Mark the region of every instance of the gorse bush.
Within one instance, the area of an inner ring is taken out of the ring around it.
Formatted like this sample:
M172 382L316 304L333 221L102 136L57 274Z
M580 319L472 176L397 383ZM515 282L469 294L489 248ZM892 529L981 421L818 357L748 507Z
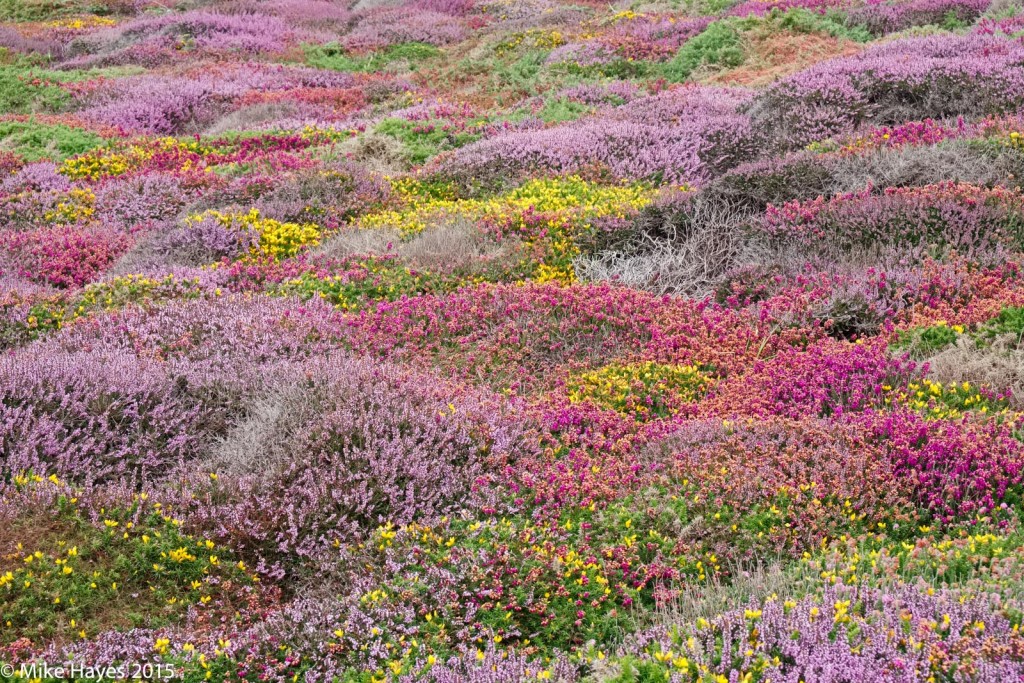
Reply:
M394 62L407 62L414 68L418 62L440 55L440 50L436 47L426 43L411 42L391 45L382 50L364 55L352 55L339 45L323 45L309 46L306 50L306 62L314 67L346 72L370 72L384 69Z
M61 111L66 108L70 98L68 93L52 80L53 74L12 66L0 65L0 109L6 112L21 114L28 114L38 112L48 113Z
M59 163L68 157L84 153L102 144L103 140L99 136L62 125L51 126L29 122L9 122L0 125L0 138L4 147L18 154L27 161L32 162L47 158Z
M699 68L703 66L728 68L738 66L743 63L744 57L740 34L733 22L723 20L713 23L702 33L686 42L666 65L664 71L667 79L678 82L686 80Z
M632 413L639 419L649 417L663 417L680 412L686 404L695 402L707 391L712 381L693 366L673 367L647 362L634 365L610 365L581 375L570 382L574 388L569 391L569 400L574 402L588 400L619 412Z

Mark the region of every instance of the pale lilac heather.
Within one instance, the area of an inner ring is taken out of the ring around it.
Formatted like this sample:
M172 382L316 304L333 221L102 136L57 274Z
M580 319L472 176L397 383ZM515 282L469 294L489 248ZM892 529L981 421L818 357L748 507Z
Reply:
M174 373L189 376L199 381L207 375L212 381L247 388L263 386L265 369L285 361L296 361L322 355L338 348L334 335L342 317L331 306L317 299L304 303L291 299L260 296L225 296L206 300L177 302L150 310L132 307L113 313L88 318L66 328L45 343L46 348L71 352L84 348L99 352L130 352L143 359L155 358L164 361Z
M519 177L534 173L573 173L595 165L605 165L615 178L652 181L675 184L699 183L753 156L758 147L748 118L734 112L749 97L741 91L726 89L682 88L634 100L597 118L590 118L542 130L500 134L464 147L439 164L440 173L484 179L499 175Z
M256 13L261 16L272 16L283 20L293 26L300 26L319 30L344 31L356 15L347 7L347 3L330 0L240 0L218 6L220 11L242 15Z
M642 94L639 87L634 83L627 81L614 81L610 83L585 83L565 88L549 96L553 99L563 98L571 101L589 105L622 104L629 102Z
M212 82L190 79L168 79L147 76L131 79L120 79L110 88L105 102L91 106L79 112L84 119L118 127L126 131L166 135L201 126L213 117L216 104L226 104L229 96L221 93Z
M877 45L857 55L823 62L774 84L760 95L751 110L752 117L783 147L792 148L854 130L863 123L889 124L915 119L989 115L1012 112L1024 103L1024 44L1002 37L973 34L965 36L945 35L903 39Z
M498 18L497 26L511 30L524 30L530 28L536 28L546 25L557 25L565 20L566 9L551 0L477 0L477 10L486 15ZM574 8L569 8L571 15L575 17L577 21L581 21L587 16L584 12Z
M193 56L195 50L214 52L238 52L251 55L280 52L301 37L277 16L256 13L224 14L196 10L189 12L143 17L92 33L75 41L69 50L77 56L64 63L64 68L84 68L134 63L149 66L157 66L179 55Z
M54 353L44 349L29 349L17 354L0 357L0 451L5 455L1 465L5 481L17 473L32 472L42 476L56 474L60 479L86 484L121 481L135 486L151 482L182 461L196 457L209 437L208 427L215 414L190 394L186 385L178 385L157 364L122 353Z
M491 501L490 483L526 451L528 424L514 407L486 392L463 390L432 377L369 361L336 356L299 366L279 394L278 425L262 432L247 462L224 463L216 483L204 475L181 474L188 481L184 515L187 525L226 542L274 572L293 568L298 562L322 557L339 543L356 543L381 524L433 523L442 515Z
M455 103L438 98L431 98L410 106L395 110L388 114L388 118L399 118L411 121L427 121L437 119L447 119L460 122L480 116L469 103Z
M126 631L110 630L104 631L86 640L61 645L53 644L42 652L40 661L57 663L78 664L82 666L115 666L121 663L151 663L159 660L152 647L158 638L174 634L165 629L158 630L142 628L135 628Z
M581 67L590 67L611 64L617 57L613 49L600 43L591 41L592 42L572 42L558 47L551 51L546 60L546 64L569 64Z
M401 43L416 42L441 46L461 40L466 36L466 30L458 19L449 14L428 10L419 10L409 7L378 7L367 11L357 20L354 28L342 39L342 43L348 50L361 51L374 50Z
M198 219L189 221L181 227L172 230L159 240L158 250L170 262L183 265L200 266L225 260L234 260L250 252L259 245L260 239L259 233L235 220L226 223L215 216L205 215Z
M472 13L475 8L475 0L412 0L404 4L406 7L413 8L425 11L434 12L456 16L465 16Z
M691 667L707 667L711 673L735 682L749 672L758 671L764 678L784 683L845 683L851 681L870 683L918 683L945 671L957 683L998 683L1019 680L1024 672L1024 641L1004 614L1007 608L1020 609L987 595L970 596L946 589L929 593L912 586L881 590L864 587L829 587L819 596L808 596L792 603L780 595L719 616L705 626L681 622L640 632L629 638L620 651L654 663L654 655L671 651L688 658Z
M190 194L173 174L155 172L124 178L111 179L95 189L96 201L95 208L101 219L113 221L127 229L151 221L168 221L176 217L184 207Z
M731 87L712 87L692 85L688 84L636 99L621 107L611 110L609 117L615 120L631 121L648 125L680 124L690 122L700 122L712 117L727 117L735 114L737 110L750 103L756 95L755 91Z
M4 299L16 298L25 300L34 299L42 299L60 294L60 290L44 283L38 283L16 275L2 275L0 279L0 296Z
M303 170L284 180L277 179L272 190L264 194L253 204L264 217L300 223L313 222L325 229L332 230L340 227L352 219L374 207L385 205L391 194L390 184L379 176L368 172L364 167L350 162L334 162L315 169Z
M55 36L37 35L26 35L12 26L0 26L0 48L5 48L13 52L28 54L47 55L54 59L61 59L65 52L68 42Z
M73 186L66 176L59 173L55 164L47 161L41 161L24 165L15 173L0 181L0 195L7 194L13 194L26 191L47 192L67 192Z
M117 79L95 89L83 90L79 97L84 107L79 113L82 118L116 126L128 131L158 134L170 134L209 123L235 99L251 91L286 90L294 88L353 87L355 78L349 74L275 65L243 64L229 67L207 69L193 75L173 76L139 75Z
M847 21L852 25L862 25L875 35L882 35L921 25L941 24L951 17L965 24L970 24L983 14L992 0L914 0L893 2L884 0L869 0L864 6L852 9L847 13Z

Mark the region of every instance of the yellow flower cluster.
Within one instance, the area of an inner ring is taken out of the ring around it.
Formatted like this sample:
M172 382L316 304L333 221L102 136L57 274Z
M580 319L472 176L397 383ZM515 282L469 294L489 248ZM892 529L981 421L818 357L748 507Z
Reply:
M66 198L58 202L55 208L44 214L45 219L50 222L67 224L82 221L87 221L92 218L95 212L95 206L96 196L89 188L73 189L68 192Z
M556 30L531 29L525 32L515 34L497 44L494 49L496 54L500 55L508 53L523 45L530 48L543 49L550 49L564 45L567 41L562 34Z
M915 580L920 577L933 585L942 583L948 573L956 574L959 581L988 572L1000 558L1015 558L1016 545L1013 539L984 532L975 534L964 533L956 538L920 538L913 542L905 541L895 543L881 535L855 539L844 536L833 541L819 554L805 553L801 564L808 573L819 577L829 584L855 585L866 582L873 584L879 579ZM931 527L922 526L917 528L923 535L932 531Z
M360 226L370 228L395 228L405 237L411 237L443 219L459 217L474 221L485 221L516 231L526 230L526 213L553 214L545 227L555 228L573 225L584 228L595 218L612 217L623 218L650 203L654 191L642 185L600 185L575 176L564 178L542 178L530 181L506 195L485 200L460 200L447 193L426 195L413 181L394 182L395 193L406 206L396 210L379 211L362 218Z
M59 169L60 173L74 180L82 179L95 180L105 177L119 176L141 167L144 163L160 153L187 152L207 156L217 150L194 140L181 140L171 137L163 137L145 141L145 144L132 143L127 145L122 149L99 148L65 160ZM190 163L187 159L181 170L190 170Z
M42 25L47 28L69 29L74 31L93 28L113 26L117 23L112 19L95 15L86 15L77 17L59 19L46 22Z
M118 176L126 173L134 167L136 160L131 159L128 155L109 151L104 149L98 149L78 156L66 159L59 168L59 172L73 180L85 179L90 180L96 180L102 177Z
M643 185L624 185L607 186L589 182L577 176L570 177L535 179L506 194L486 199L459 199L447 188L425 187L414 180L394 181L393 186L402 206L369 214L361 219L360 226L368 229L385 228L396 229L404 239L415 236L432 226L457 219L488 226L498 233L516 235L530 247L543 239L544 255L533 278L541 282L554 281L570 283L575 279L571 261L579 252L575 238L590 229L595 220L609 218L623 219L650 203L655 191Z
M632 10L624 10L616 13L609 18L609 22L616 23L623 21L629 21L645 15L639 14Z
M967 382L951 382L945 385L926 378L921 381L909 383L906 390L886 399L887 403L894 403L906 406L923 414L929 419L956 419L971 411L984 415L993 412L1004 413L1008 411L999 402L983 395L979 389Z
M641 420L670 416L679 413L683 406L699 399L710 388L711 380L696 367L661 364L650 361L631 364L611 364L590 372L584 373L570 380L569 401L575 403L586 400L620 413L632 415Z
M586 181L578 176L556 178L544 178L532 180L509 193L504 199L504 204L520 211L531 209L538 212L570 212L575 217L591 219L608 216L624 217L632 210L637 210L649 204L655 192L647 186L634 184L608 186ZM503 203L500 197L498 203Z
M351 129L341 130L325 127L318 127L311 125L306 125L299 134L302 139L311 141L317 144L338 142L358 135L358 131Z
M536 273L533 279L536 282L541 284L551 282L555 282L566 285L571 284L576 280L574 267L570 264L564 265L550 265L543 263L538 265Z
M258 209L252 208L246 213L226 213L215 210L211 210L188 217L185 222L190 223L211 217L217 220L226 226L236 226L255 233L259 235L259 244L254 250L253 255L271 256L275 259L291 257L301 249L319 244L320 231L317 225L309 223L303 224L284 222L262 217Z

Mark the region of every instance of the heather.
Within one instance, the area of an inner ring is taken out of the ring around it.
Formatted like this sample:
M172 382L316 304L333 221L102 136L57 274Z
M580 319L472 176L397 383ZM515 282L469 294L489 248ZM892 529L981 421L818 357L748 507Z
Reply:
M1024 513L1024 197L1024 65L1019 8L1004 0L694 0L611 6L562 0L199 0L187 3L0 1L0 622L0 664L172 665L181 681L703 683L997 682L1024 677Z
M933 36L901 39L871 47L859 55L827 61L767 88L752 111L755 119L772 128L769 134L776 143L786 148L798 147L834 135L849 132L858 126L869 123L888 124L911 119L993 115L1016 112L1022 94L1018 67L1022 58L1017 42L994 36L972 35L961 37Z

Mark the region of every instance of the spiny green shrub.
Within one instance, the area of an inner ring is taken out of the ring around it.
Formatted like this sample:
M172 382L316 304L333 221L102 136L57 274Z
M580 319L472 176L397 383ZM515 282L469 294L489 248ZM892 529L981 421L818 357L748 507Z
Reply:
M0 148L20 155L27 161L32 162L44 159L50 159L56 162L86 152L103 144L103 138L90 132L59 124L49 125L29 121L23 122L9 121L0 123Z
M411 68L415 69L418 62L440 55L441 51L435 46L423 43L411 42L389 46L381 50L363 55L352 55L339 45L335 44L306 46L306 63L314 67L346 72L373 72L381 69L392 63L404 60L409 62Z
M700 66L717 66L729 68L741 65L745 59L738 23L731 20L721 20L711 24L701 33L684 44L672 59L664 66L664 75L669 81L676 82L686 81Z

